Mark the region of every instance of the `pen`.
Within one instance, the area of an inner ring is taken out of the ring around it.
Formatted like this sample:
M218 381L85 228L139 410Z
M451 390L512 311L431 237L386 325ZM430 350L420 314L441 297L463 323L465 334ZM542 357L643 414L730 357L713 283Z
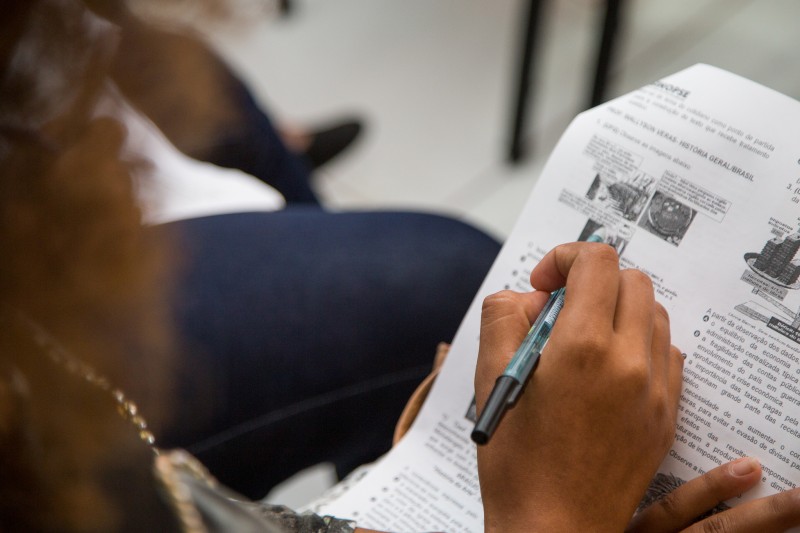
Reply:
M496 429L504 413L514 405L537 366L541 353L549 339L552 329L564 303L565 288L562 287L552 292L548 300L501 376L499 376L471 434L472 441L480 445L486 444ZM594 232L585 241L590 242L604 242L603 236Z

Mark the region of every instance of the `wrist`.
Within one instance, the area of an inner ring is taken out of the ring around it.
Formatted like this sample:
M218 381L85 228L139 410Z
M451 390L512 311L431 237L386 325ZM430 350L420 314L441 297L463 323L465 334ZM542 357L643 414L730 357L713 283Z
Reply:
M589 505L583 505L576 502L568 508L551 506L536 506L527 510L519 508L508 511L493 512L486 510L484 522L484 533L530 533L543 532L550 533L584 531L592 531L593 533L620 532L628 521L616 516L613 512L604 512Z

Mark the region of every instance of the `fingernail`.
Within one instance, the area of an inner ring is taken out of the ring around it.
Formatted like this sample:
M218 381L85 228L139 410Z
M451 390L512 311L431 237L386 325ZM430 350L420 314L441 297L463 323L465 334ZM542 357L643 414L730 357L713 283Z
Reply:
M755 471L760 464L758 459L751 457L744 457L732 463L730 467L730 472L736 476L745 476Z

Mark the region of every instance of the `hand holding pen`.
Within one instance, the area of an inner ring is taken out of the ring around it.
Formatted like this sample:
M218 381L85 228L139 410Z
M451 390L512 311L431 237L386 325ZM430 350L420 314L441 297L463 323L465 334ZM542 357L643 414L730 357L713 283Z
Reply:
M483 310L480 347L475 382L477 404L481 412L498 375L502 374L552 292L565 286L565 302L530 381L513 408L507 411L488 445L478 447L478 461L488 532L495 517L519 516L528 521L518 530L603 530L598 523L622 530L673 439L683 360L676 348L671 347L667 312L655 302L650 278L635 270L620 270L616 253L610 246L594 243L572 243L557 247L543 258L530 275L535 292L523 294L504 291L486 299ZM615 495L609 506L608 494Z
M471 434L472 440L477 444L482 445L488 442L506 411L514 405L530 379L538 364L541 353L548 341L553 328L564 303L565 288L561 287L553 291L519 347L504 371L497 379ZM603 236L594 232L585 242L603 242Z

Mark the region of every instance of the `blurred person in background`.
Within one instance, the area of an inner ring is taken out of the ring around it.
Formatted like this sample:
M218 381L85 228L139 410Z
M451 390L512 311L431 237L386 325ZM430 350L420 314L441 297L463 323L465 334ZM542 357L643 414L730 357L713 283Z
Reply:
M290 203L321 204L312 186L312 171L324 165L348 148L362 131L361 120L353 116L330 119L324 124L312 129L282 121L279 126L269 115L263 102L258 102L248 87L199 35L185 24L155 25L136 16L124 0L84 0L87 6L119 27L120 42L108 74L128 100L154 123L173 145L186 155L224 167L236 168L256 177L273 187ZM236 11L234 2L205 0L206 10Z
M37 115L61 116L81 102L81 113L98 119L104 117L123 125L120 160L135 163L128 174L105 177L117 187L133 187L148 233L169 235L172 261L177 265L163 289L168 298L168 321L176 327L178 360L168 382L174 394L171 420L158 431L162 445L185 447L202 459L221 480L252 497L261 497L273 486L302 469L324 461L332 462L341 476L363 463L372 461L390 447L394 421L414 387L429 371L437 342L450 340L500 246L494 239L458 221L434 215L397 212L331 213L313 204L289 202L273 188L251 175L191 159L177 150L145 115L127 101L108 74L114 69L120 77L118 56L125 55L125 32L88 10L77 0L44 2L48 14L63 11L62 21L33 16L24 43L37 43L36 54L20 47L5 72L6 113L23 131L38 131ZM220 84L232 83L227 69L207 69L207 61L187 61L175 85L191 87L192 75L204 80L186 100L215 106L213 111L197 110L190 124L202 130L201 117L217 113L228 117L225 102L210 98L218 88L211 73L220 72ZM297 164L297 157L280 143L258 147L260 136L250 141L264 157ZM143 64L124 75L147 78L148 64ZM30 99L29 106L10 103L23 96ZM95 31L100 23L114 31Z

